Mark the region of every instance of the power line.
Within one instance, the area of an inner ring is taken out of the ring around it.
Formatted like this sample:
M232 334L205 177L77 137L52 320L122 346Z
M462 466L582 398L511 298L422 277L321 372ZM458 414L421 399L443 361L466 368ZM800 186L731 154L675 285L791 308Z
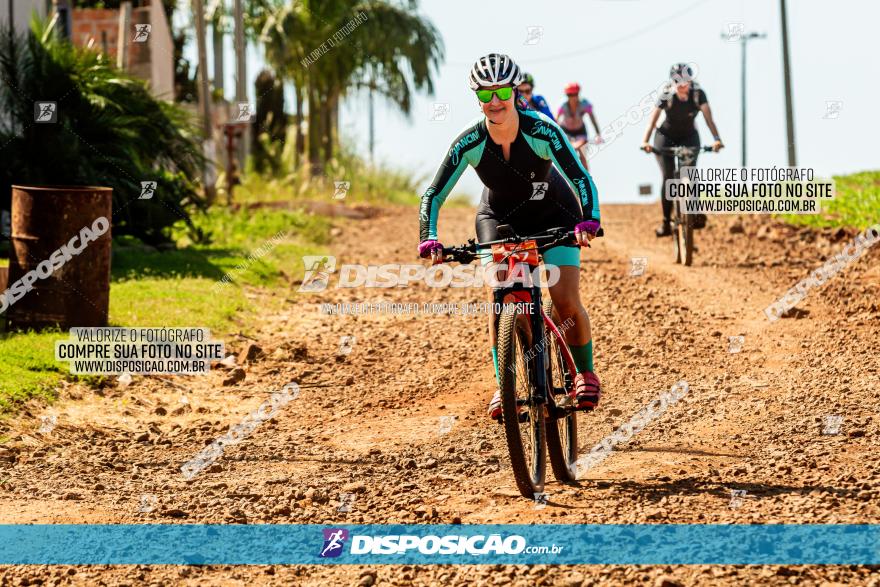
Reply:
M528 60L529 63L539 63L564 59L597 51L622 42L627 41L652 31L662 25L674 20L693 9L712 0L698 0L698 1L680 10L675 12L656 22L626 35L615 39L586 48L550 56L546 57ZM467 63L449 61L447 65L467 67L472 65L471 61Z

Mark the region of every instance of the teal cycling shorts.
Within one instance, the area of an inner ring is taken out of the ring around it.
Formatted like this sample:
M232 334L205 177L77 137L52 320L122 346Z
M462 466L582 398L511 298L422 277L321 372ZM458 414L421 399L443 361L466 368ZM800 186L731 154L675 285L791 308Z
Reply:
M543 253L543 260L546 265L567 266L580 267L580 248L575 246L557 246L549 249ZM481 249L477 252L484 266L489 264L492 260L491 252L487 249Z

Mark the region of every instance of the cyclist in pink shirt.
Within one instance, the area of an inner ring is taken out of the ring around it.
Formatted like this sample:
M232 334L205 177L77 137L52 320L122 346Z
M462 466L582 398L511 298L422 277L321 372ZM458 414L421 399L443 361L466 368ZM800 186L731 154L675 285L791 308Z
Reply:
M601 132L593 111L593 106L588 100L580 98L580 85L576 83L570 83L564 88L568 100L558 109L556 117L557 122L566 134L573 147L578 153L584 167L588 169L587 159L583 148L588 142L587 130L583 119L584 115L588 115L596 131L596 143L602 143Z

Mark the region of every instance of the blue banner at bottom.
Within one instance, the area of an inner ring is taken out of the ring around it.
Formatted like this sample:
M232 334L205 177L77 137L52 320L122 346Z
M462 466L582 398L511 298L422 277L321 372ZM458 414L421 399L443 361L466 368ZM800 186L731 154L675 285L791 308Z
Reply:
M224 565L313 564L558 564L674 565L679 564L793 565L810 564L880 565L880 525L454 525L166 525L0 525L0 564L65 564L76 565L121 564Z

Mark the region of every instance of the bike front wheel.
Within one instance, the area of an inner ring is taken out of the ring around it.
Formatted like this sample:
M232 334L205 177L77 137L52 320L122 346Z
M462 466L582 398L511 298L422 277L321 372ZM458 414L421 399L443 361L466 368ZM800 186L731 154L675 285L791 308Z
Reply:
M550 343L544 347L548 355L546 380L549 388L547 409L548 413L548 420L545 424L547 441L547 449L553 473L557 480L564 482L577 480L576 462L578 457L577 432L577 412L573 410L573 402L569 394L573 386L573 375L567 367L561 346L565 341L549 331L547 337ZM545 313L552 319L552 302L548 299L544 304ZM562 410L571 410L563 416Z
M675 257L675 262L689 266L692 264L694 247L693 226L691 215L681 214L680 203L676 201L674 205L673 231L673 238Z
M682 256L682 264L686 266L692 266L694 247L694 236L693 219L691 215L684 215L681 226L682 234L682 243L683 247Z
M546 465L544 405L535 403L532 393L537 365L530 351L532 338L529 323L530 316L513 307L504 309L499 319L497 340L498 366L501 382L502 410L506 439L512 468L518 489L524 497L531 498L543 491L546 471Z

